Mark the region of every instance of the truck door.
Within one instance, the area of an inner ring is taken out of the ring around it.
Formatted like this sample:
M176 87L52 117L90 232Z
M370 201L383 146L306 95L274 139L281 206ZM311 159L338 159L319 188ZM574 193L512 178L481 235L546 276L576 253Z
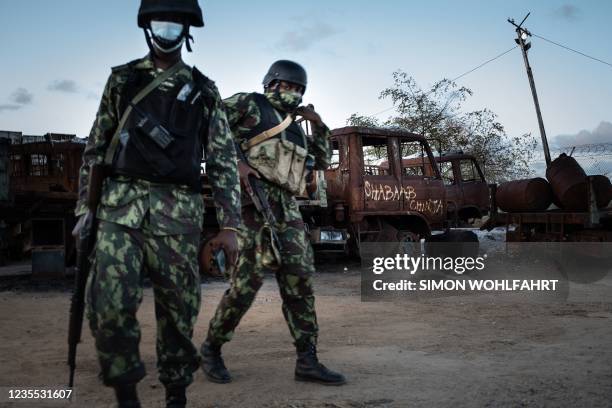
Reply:
M454 216L456 211L460 209L463 204L463 191L460 184L460 180L459 161L449 161L440 161L440 170L442 178L446 191L446 199L448 207L447 210L451 216Z
M401 210L400 182L398 178L397 171L398 145L397 138L386 136L369 136L361 136L361 142L363 165L362 169L363 185L364 209L367 211L397 211Z
M423 140L412 140L405 138L400 141L401 163L401 182L402 210L421 213L430 223L443 222L446 215L445 191L437 169L431 165L435 162L428 146Z
M460 169L461 185L463 197L463 206L475 207L479 209L487 208L489 200L488 187L484 179L483 175L474 159L472 158L461 159L459 169Z

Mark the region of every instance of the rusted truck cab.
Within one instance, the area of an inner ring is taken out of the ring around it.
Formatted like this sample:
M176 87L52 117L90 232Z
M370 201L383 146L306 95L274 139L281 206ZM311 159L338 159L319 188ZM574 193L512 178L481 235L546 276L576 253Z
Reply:
M326 185L326 202L313 205L307 201L301 202L301 210L311 232L311 240L315 246L332 249L335 237L338 242L341 236L347 237L350 250L357 251L362 241L415 241L429 236L432 230L444 228L447 214L445 189L438 167L430 165L435 162L429 144L423 136L403 131L360 127L345 127L333 130L331 140L333 154L331 167L323 172ZM405 166L400 157L412 156L421 160L420 170L410 166Z
M456 224L457 220L470 223L490 213L490 207L489 188L478 162L474 156L460 152L442 154L442 155L436 158L446 188L449 217Z
M43 136L29 136L16 132L0 131L0 262L20 261L24 258L32 257L32 276L51 277L64 277L66 265L71 265L75 258L75 242L71 235L71 231L75 223L74 210L78 195L78 178L85 142L74 135L49 133Z
M475 157L460 151L444 153L435 157L435 162L440 171L446 189L447 215L451 225L458 226L462 223L471 223L490 213L489 187ZM403 167L411 167L420 166L420 160L416 158L403 158ZM432 168L427 166L427 170Z

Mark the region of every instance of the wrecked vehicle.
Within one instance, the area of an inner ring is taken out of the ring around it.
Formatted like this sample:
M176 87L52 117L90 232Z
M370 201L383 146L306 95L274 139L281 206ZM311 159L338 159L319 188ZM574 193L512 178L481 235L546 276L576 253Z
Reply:
M70 233L75 223L74 211L78 192L78 177L85 141L73 135L47 133L43 136L31 136L23 135L19 132L0 132L0 249L1 253L0 262L6 263L28 257L32 258L32 274L37 275L64 276L65 266L74 262L75 250L75 242Z
M446 189L447 217L451 226L456 227L475 224L474 222L489 214L490 208L489 187L485 179L484 174L474 156L461 151L445 152L435 158L435 162L439 170ZM424 164L429 164L428 158L402 158L402 167L414 174L423 174L427 176L434 176L431 166Z
M311 199L305 198L298 201L314 247L316 252L342 252L358 255L361 242L416 242L431 235L431 231L446 228L447 212L446 191L438 168L430 163L436 163L427 140L422 136L404 131L361 127L344 127L333 131L330 141L333 151L331 168L317 174L318 182L324 187L317 190L318 197ZM408 156L420 159L419 171L399 158Z

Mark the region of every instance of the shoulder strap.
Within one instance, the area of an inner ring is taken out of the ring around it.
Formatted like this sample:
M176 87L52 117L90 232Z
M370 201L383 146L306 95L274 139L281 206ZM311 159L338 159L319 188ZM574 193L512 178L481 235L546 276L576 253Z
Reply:
M105 165L110 166L118 146L120 133L123 129L132 110L132 106L137 104L161 84L177 72L184 65L181 61L176 64L159 75L137 94L128 105L123 113L107 150L104 161Z
M285 130L290 126L294 119L293 115L288 114L286 118L280 123L272 128L262 132L254 137L243 142L241 145L242 150L245 151L256 145L261 143L277 135Z
M194 66L192 70L192 74L193 80L203 93L202 97L203 95L205 102L211 113L214 107L215 99L212 97L211 92L216 89L215 83L206 76Z

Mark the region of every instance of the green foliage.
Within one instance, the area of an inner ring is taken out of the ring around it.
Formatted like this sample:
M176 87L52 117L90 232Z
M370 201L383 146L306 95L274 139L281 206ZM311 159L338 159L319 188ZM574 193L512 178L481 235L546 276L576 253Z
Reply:
M374 127L381 127L380 121L376 118L369 116L364 116L357 113L353 113L346 121L347 126L351 126Z
M435 83L428 90L423 90L410 75L404 72L398 71L393 74L394 83L392 87L383 90L380 95L381 99L391 99L397 113L382 123L377 118L354 114L346 121L349 126L370 126L396 128L423 135L429 140L432 148L444 151L459 150L472 154L477 158L489 182L498 182L526 177L531 174L529 162L537 145L536 139L529 134L513 137L507 135L503 126L497 119L497 115L489 109L484 109L466 113L461 110L462 105L473 92L468 88L459 86L449 79L443 79Z

